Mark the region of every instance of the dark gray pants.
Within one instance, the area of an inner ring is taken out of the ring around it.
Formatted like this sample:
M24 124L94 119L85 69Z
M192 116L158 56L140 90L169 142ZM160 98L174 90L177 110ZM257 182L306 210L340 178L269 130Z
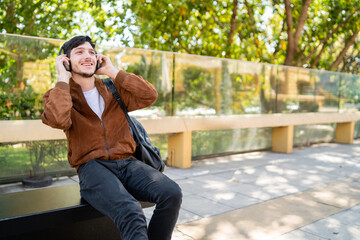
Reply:
M91 205L99 211L113 220L120 231L123 240L153 239L154 240L170 239L177 220L180 207L182 200L182 194L179 186L165 175L140 161L132 158L113 161L108 161L93 159L79 168L78 173L80 181L81 196ZM146 220L140 204L137 200L152 202L157 204L147 229Z

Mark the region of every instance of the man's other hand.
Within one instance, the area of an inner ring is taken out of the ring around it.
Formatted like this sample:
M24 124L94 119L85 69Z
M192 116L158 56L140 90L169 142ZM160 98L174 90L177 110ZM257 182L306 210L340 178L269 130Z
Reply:
M118 69L114 67L109 57L99 54L97 56L97 60L99 61L100 67L95 73L95 74L100 75L106 75L112 79L114 81L117 74L119 71Z

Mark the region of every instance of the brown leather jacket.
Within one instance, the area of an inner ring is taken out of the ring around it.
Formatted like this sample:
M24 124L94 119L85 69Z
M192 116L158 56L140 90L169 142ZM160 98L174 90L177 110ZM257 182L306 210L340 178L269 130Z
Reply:
M42 115L42 122L54 128L63 129L68 140L68 159L71 166L76 168L92 159L113 160L131 157L135 151L136 145L131 134L127 121L122 110L117 102L101 80L96 78L95 85L105 102L105 108L101 119L94 113L88 105L82 91L81 87L71 79L69 84L62 82L56 83L55 87L46 92L43 97L44 103L44 111ZM157 93L153 85L146 81L142 77L122 71L119 71L114 82L128 111L132 111L150 106L157 98Z

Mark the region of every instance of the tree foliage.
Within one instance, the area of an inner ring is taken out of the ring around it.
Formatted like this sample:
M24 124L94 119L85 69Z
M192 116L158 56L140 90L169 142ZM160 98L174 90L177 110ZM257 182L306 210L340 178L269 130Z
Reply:
M0 2L0 26L3 32L44 37L65 39L77 32L89 32L97 40L106 39L115 39L126 45L130 45L133 37L135 47L147 48L253 61L340 71L352 71L359 61L359 48L354 47L360 43L359 31L360 27L359 6L358 1L354 0L228 0L221 1L213 0L196 1L192 0L169 1L133 0L122 1L112 0L87 0L79 2L65 0L35 1L5 0ZM96 33L92 30L96 26Z
M40 109L39 108L40 95L33 91L32 87L27 85L27 80L23 75L25 62L34 62L54 56L58 51L58 45L54 44L49 38L47 41L37 39L21 38L14 36L0 36L0 116L6 118L27 118L38 117ZM94 7L98 1L86 1L78 2L61 0L57 1L53 0L47 1L40 0L36 1L22 0L5 0L0 2L0 25L2 33L7 33L52 38L68 38L75 30L80 28L80 24L75 17L77 13Z
M212 56L305 67L333 70L346 70L347 58L353 58L358 55L359 50L353 48L360 41L358 34L360 27L359 7L358 1L350 0L267 0L247 0L241 1L235 0L215 1L211 0L203 1L188 0L172 1L144 1L130 0L123 5L125 10L131 11L137 27L133 32L136 47L146 47L154 49L173 51Z
M29 0L4 0L0 2L0 27L2 32L25 35L52 38L57 38L64 39L72 35L74 29L79 29L81 20L76 19L77 14L83 11L91 11L94 9L100 9L101 0L70 1L66 0L37 0L33 1Z

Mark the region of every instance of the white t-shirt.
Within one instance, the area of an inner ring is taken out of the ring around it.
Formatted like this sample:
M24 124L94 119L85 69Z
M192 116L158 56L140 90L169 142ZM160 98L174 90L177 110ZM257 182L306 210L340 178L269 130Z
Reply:
M83 93L88 104L94 113L101 119L101 117L105 107L104 99L103 98L99 93L96 87L94 87L94 88L88 91L84 92Z

